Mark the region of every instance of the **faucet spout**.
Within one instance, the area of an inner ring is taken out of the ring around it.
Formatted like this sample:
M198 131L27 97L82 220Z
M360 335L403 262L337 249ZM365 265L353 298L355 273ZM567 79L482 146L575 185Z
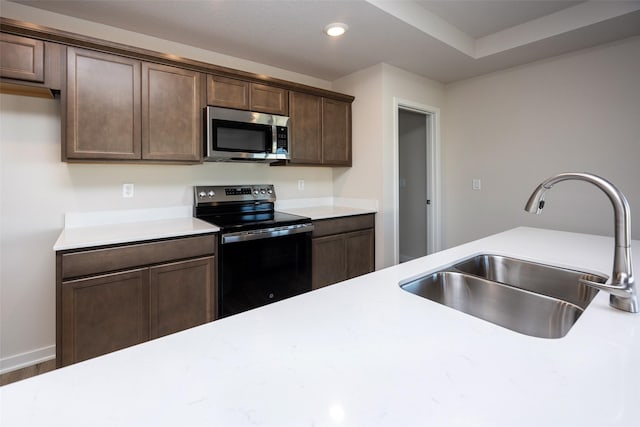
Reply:
M626 197L612 183L605 179L592 174L577 173L562 173L551 177L542 182L532 193L525 206L525 210L530 213L541 214L544 207L544 196L546 192L559 182L567 180L578 180L588 182L594 185L604 192L612 203L614 214L614 225L615 229L614 238L615 246L614 250L613 271L610 284L599 284L584 280L581 282L610 293L610 305L615 308L626 311L636 313L640 310L635 283L632 270L631 253L630 209Z

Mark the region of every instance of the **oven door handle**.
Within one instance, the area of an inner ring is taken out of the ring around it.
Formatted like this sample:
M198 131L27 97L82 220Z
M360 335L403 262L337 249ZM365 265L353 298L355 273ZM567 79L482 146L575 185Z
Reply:
M289 235L312 232L314 228L313 224L309 223L300 224L262 229L236 232L223 234L221 236L221 244L227 244L261 239L279 237Z

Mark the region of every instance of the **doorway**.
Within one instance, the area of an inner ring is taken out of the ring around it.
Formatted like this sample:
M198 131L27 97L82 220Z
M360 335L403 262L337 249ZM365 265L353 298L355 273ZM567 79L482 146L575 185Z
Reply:
M397 151L396 220L396 263L400 263L424 256L439 250L439 217L437 208L438 196L438 180L439 176L437 142L437 110L422 106L409 105L399 101L397 107L397 135L396 147Z

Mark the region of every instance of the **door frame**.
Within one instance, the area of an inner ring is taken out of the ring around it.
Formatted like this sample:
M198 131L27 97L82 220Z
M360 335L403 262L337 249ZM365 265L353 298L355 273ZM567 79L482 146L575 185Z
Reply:
M393 97L393 169L393 197L394 207L393 212L394 234L394 264L399 264L399 137L399 110L407 110L424 114L426 119L431 120L427 135L427 159L425 159L425 167L427 167L427 195L430 202L430 210L428 211L426 228L427 236L427 253L430 254L441 250L441 171L440 148L440 109L438 108L395 97Z

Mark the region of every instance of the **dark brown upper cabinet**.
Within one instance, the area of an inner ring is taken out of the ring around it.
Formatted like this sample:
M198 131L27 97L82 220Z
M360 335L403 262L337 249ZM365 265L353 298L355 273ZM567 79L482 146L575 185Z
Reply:
M212 75L207 75L207 105L283 115L288 115L288 91L284 89L262 84L236 79Z
M291 91L289 95L290 121L290 147L291 163L310 164L322 164L322 98L314 95Z
M66 131L63 158L69 160L123 160L173 162L199 162L201 158L201 148L202 74L169 66L147 63L126 57L70 47L67 50L67 86L63 97L66 102Z
M201 134L202 130L201 122L202 118L201 89L204 84L204 76L197 72L158 64L142 63L142 158L146 160L181 161L199 162L202 156Z
M289 114L288 97L288 91L283 89L262 84L250 83L250 110L285 116Z
M62 77L64 70L64 47L58 44L0 32L0 88L3 93L53 98L53 91L60 91L62 84Z
M291 159L289 163L296 164L322 165L333 166L351 166L352 162L351 135L351 103L326 98L308 94L291 91L289 96L290 112Z
M215 106L246 110L250 110L249 95L249 82L236 79L221 77L219 76L207 75L207 104Z
M141 160L141 62L134 59L83 49L68 47L67 52L67 85L63 97L66 102L66 125L65 158L71 160L113 159L122 160Z
M351 103L324 98L322 100L322 136L323 158L323 164L339 166L352 166L351 119Z
M252 73L58 30L26 22L0 17L0 92L52 97L54 92L61 91L62 111L62 157L65 162L143 162L192 164L202 162L202 133L203 107L209 105L290 116L292 159L285 164L329 166L350 166L352 162L351 137L351 110L352 96L271 77Z
M26 38L8 34L0 34L0 76L3 77L29 81L34 82L44 82L44 43L43 41Z

